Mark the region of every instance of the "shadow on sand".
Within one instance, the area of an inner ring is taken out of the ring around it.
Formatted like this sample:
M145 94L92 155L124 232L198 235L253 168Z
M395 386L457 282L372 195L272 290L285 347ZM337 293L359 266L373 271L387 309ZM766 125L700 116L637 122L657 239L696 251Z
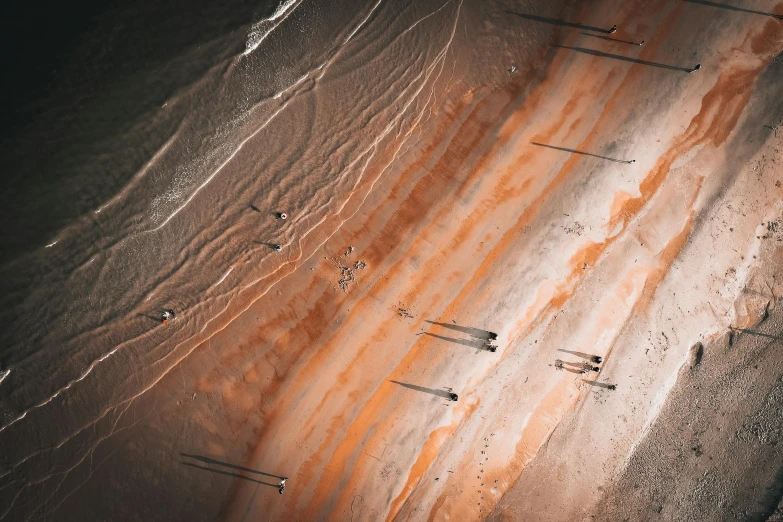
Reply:
M575 355L583 358L586 359L593 360L591 359L595 356L593 355L582 352L566 350L562 349L558 349L558 351Z
M783 337L751 330L745 329L740 328L730 327L730 330L737 332L747 333L747 334L759 336L768 338L780 341L783 341Z
M578 47L571 47L557 44L553 44L554 47L571 50L577 52L590 55L618 60L654 67L690 73L694 68L687 68L654 62L647 61L609 53Z
M279 484L270 483L259 480L236 473L234 473L227 471L219 470L204 466L200 466L192 463L186 462L182 462L183 465L207 471L214 473L233 477L253 482L260 484L278 488Z
M779 20L783 20L783 14L777 14L766 12L753 10L709 1L705 0L682 0L686 2L729 10L751 14L774 17Z
M424 334L443 340L462 345L480 350L489 351L488 346L485 341L464 339L452 338L430 333L425 331Z
M634 163L634 160L622 160L614 158L598 155L592 153L561 147L535 142L529 142L534 145L553 149L566 152L594 157L605 160L613 162L629 164Z
M628 40L624 40L607 36L596 35L594 34L582 32L580 34L591 37L619 43L621 43L638 46L642 45L643 41L641 43Z
M288 478L256 470L216 460L209 457L203 456L180 453L181 457L189 458L209 464L221 466L266 476L276 478L282 480Z
M598 387L611 390L614 385L606 383L604 383L582 379L582 383L583 382L592 386Z
M561 365L568 365L577 368L581 370L586 368L586 363L584 362L574 362L558 360L559 361L555 361Z
M564 26L574 28L593 31L610 34L611 30L589 26L577 23L569 22L563 20L543 17L534 15L520 13L506 10L506 13L529 20L546 23L554 25Z
M277 250L275 248L277 244L273 243L264 242L258 241L252 241L254 244L261 245L265 246L273 250Z
M423 321L425 322L440 326L461 332L472 336L479 339L488 340L491 338L490 334L491 332L485 330L469 327L461 326L454 324L437 322L428 320Z
M411 384L401 382L393 380L389 381L407 388L421 392L427 393L444 398L450 400L450 393L447 391L436 389L429 388Z

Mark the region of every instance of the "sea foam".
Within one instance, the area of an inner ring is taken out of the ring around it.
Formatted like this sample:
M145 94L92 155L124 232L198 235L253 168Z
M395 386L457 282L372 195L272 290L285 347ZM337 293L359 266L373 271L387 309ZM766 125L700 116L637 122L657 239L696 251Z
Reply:
M246 44L246 48L243 55L247 55L256 49L263 41L295 8L299 4L301 0L284 0L270 17L259 21L253 24L250 31L247 36Z

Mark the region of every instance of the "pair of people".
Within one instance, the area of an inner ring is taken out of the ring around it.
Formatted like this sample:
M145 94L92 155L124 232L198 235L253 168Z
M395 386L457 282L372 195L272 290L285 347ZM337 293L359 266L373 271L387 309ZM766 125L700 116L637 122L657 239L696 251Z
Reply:
M498 334L493 332L488 332L488 339L486 340L486 344L487 350L494 353L497 350L498 346L492 343L492 341L496 341L498 338Z

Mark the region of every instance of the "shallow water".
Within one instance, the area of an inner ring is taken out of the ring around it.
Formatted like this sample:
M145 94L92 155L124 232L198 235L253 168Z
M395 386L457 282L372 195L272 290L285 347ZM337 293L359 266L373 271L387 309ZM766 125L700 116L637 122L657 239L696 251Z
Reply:
M381 177L399 152L414 144L432 116L442 89L453 78L458 59L449 52L465 7L462 1L368 2L288 0L278 4L271 2L176 6L172 4L100 7L70 30L59 25L62 8L52 8L35 45L16 57L13 68L19 76L32 67L34 90L16 89L17 105L9 107L2 152L11 177L1 196L10 226L4 232L0 300L1 345L0 436L5 513L39 495L52 495L45 509L55 508L59 477L87 457L69 444L93 447L114 431L103 421L152 387L199 343L231 320L316 250L348 217L339 213L367 196L356 187ZM162 327L159 314L170 307L178 312L175 320ZM17 18L32 19L36 13L19 10ZM289 217L283 222L273 215L283 210ZM282 244L281 253L269 248L272 243ZM40 54L47 59L30 67Z

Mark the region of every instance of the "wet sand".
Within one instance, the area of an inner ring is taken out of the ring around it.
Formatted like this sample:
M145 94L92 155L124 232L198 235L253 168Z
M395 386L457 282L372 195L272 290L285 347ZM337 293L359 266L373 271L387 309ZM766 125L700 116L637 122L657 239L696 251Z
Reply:
M613 35L502 14L499 6L454 2L444 19L452 36L463 30L460 15L471 21L471 38L450 38L407 131L386 133L374 148L349 198L283 255L286 261L252 285L257 299L207 339L173 352L149 353L153 385L100 416L95 442L73 449L84 457L62 474L62 499L45 482L42 491L57 498L57 518L151 520L572 520L598 513L608 521L632 510L621 501L651 437L671 437L669 397L680 398L696 342L705 344L704 369L731 326L756 327L781 294L782 223L783 180L780 132L764 126L783 121L780 98L783 21L693 2L604 2L539 13L592 27L619 26ZM518 26L535 49L524 62L513 63L513 49L490 53L498 36ZM497 60L482 70L486 78L450 66L454 56ZM599 374L582 375L573 370L591 354L604 357ZM497 353L481 350L482 331L499 333ZM254 163L250 153L231 168L240 173ZM681 506L662 503L674 521ZM460 395L457 403L443 398L448 389ZM288 477L283 495L276 488L280 477ZM594 507L607 494L603 513ZM764 364L751 358L736 364Z

